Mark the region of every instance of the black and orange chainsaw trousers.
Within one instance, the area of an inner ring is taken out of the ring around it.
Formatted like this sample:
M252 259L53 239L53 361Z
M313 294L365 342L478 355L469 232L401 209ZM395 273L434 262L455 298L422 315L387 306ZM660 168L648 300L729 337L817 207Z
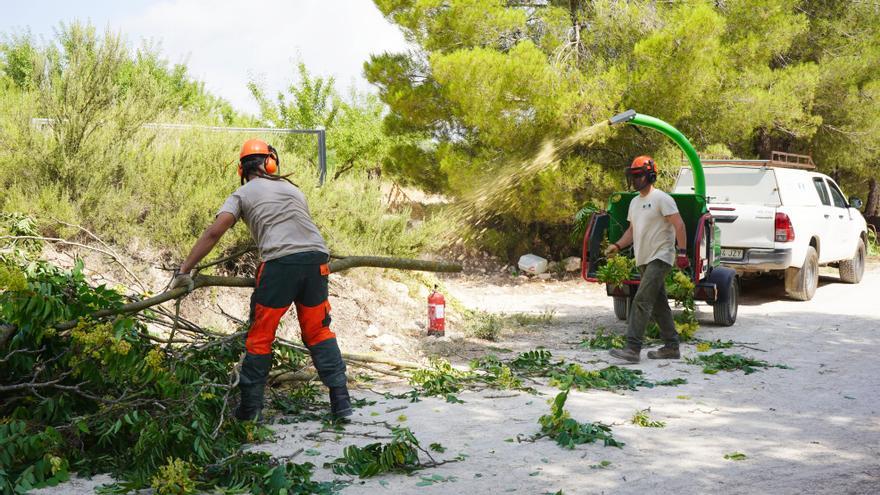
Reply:
M334 334L330 329L331 318L328 297L328 255L319 251L293 254L262 263L257 270L255 289L252 295L250 307L250 326L246 340L246 355L241 370L239 384L242 395L241 408L245 417L254 410L258 413L262 406L263 392L272 361L272 347L280 320L291 305L295 305L303 342L309 350L314 365L322 382L329 388L341 387L346 385L346 369Z

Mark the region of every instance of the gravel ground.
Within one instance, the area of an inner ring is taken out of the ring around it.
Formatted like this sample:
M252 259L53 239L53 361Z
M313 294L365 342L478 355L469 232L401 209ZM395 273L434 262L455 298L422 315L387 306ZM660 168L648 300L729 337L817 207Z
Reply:
M465 404L452 404L435 397L416 402L381 397L363 389L355 394L377 402L358 410L344 437L320 432L320 423L277 425L278 441L255 448L286 456L303 449L294 461L316 463L316 479L338 478L320 465L340 454L345 445L372 443L371 435L388 435L383 422L409 426L424 445L439 441L447 450L437 460L462 456L463 460L411 475L384 475L345 487L342 494L483 493L647 494L671 493L880 494L880 365L876 356L880 353L880 265L873 262L860 285L841 284L829 270L812 302L797 302L784 299L780 281L759 279L744 284L738 322L729 328L711 326L711 307L700 306L700 338L738 341L748 346L724 350L788 366L792 369L769 368L747 375L741 372L702 373L701 368L681 361L661 362L646 360L636 366L651 380L686 377L688 384L615 393L606 391L572 392L566 406L575 420L612 423L615 438L626 443L622 449L593 444L567 450L546 439L531 442L515 440L538 432L537 418L550 411L546 402L557 390L544 384L536 387L543 395L491 390L459 393ZM579 281L506 283L477 278L448 279L449 291L468 306L497 313L553 313L553 319L533 327L505 332L498 342L490 343L458 338L425 344L425 349L442 349L456 362L490 351L502 357L543 345L558 356L595 368L614 362L605 351L582 350L577 343L600 328L623 333L625 324L615 319L605 289ZM666 422L664 428L642 428L629 423L633 413L649 407L651 419ZM89 493L97 483L80 480L38 493ZM404 384L384 383L373 388L405 391ZM698 354L694 345L684 345L684 358ZM742 461L724 459L735 451L746 455Z

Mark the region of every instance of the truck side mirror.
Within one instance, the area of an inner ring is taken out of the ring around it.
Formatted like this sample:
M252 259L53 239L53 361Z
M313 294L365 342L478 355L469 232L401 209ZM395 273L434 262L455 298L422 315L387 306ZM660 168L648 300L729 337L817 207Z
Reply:
M863 207L863 203L862 200L856 197L850 197L849 200L849 206L858 210L859 210Z

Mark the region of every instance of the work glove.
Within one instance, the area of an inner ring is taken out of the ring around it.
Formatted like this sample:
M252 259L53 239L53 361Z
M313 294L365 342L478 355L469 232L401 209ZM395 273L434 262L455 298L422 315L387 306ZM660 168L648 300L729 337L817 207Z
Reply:
M615 254L620 251L620 246L615 243L611 243L606 249L604 253L606 257Z
M186 287L188 293L194 291L194 281L189 273L176 272L170 284L169 291L179 287Z
M680 270L684 270L690 267L690 261L687 255L686 250L679 250L676 259L676 265Z

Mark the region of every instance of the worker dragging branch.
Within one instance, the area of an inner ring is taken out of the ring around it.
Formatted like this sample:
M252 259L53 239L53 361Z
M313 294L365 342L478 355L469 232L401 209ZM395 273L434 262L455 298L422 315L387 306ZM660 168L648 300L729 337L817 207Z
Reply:
M241 148L238 171L242 184L223 204L213 222L201 236L175 274L171 287L192 286L191 271L212 249L227 230L241 217L249 229L259 250L262 261L257 270L255 289L251 297L249 327L246 339L246 353L240 372L239 386L241 401L234 415L240 420L259 420L263 406L265 386L272 363L272 347L280 320L292 304L295 308L303 339L322 382L328 387L333 417L340 418L352 415L351 401L346 383L346 368L334 334L330 329L331 317L328 299L329 251L323 238L312 220L304 194L287 177L280 174L280 159L276 150L263 141L251 138Z

